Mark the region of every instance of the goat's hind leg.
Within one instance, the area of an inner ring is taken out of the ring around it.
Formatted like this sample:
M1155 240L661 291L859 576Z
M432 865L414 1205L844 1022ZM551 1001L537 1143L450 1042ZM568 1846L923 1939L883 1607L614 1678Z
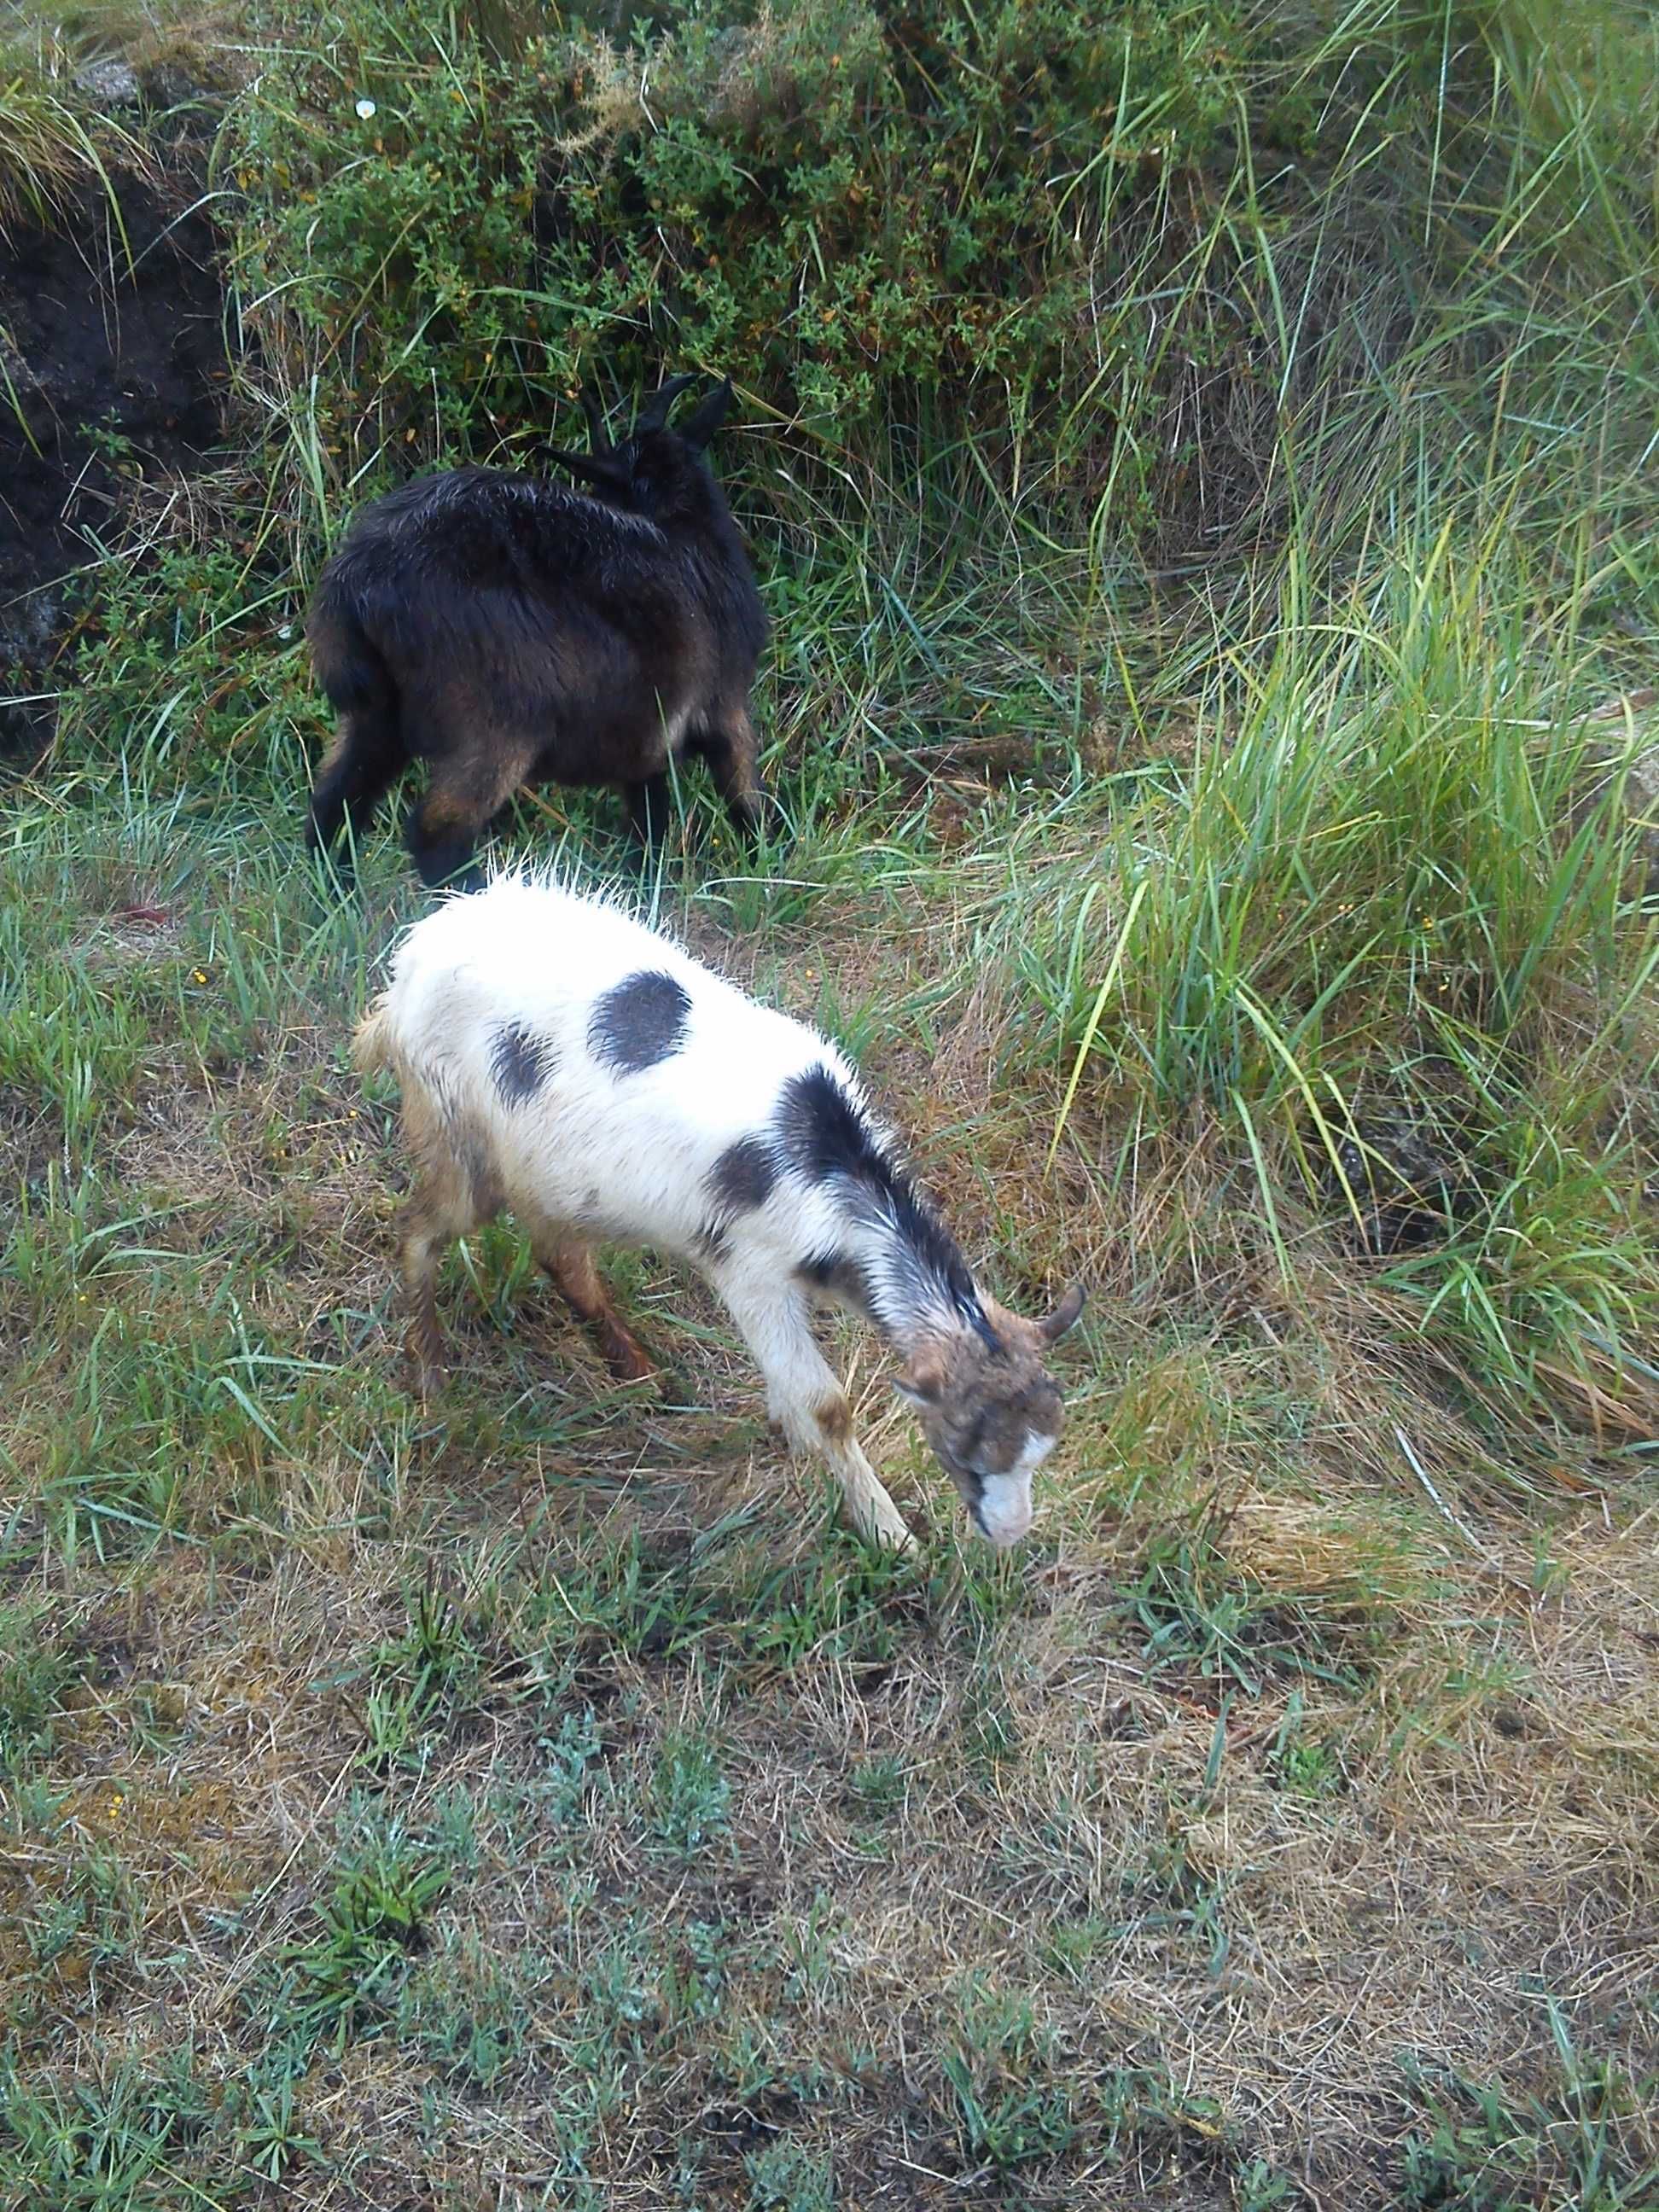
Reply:
M310 798L307 839L313 854L332 857L336 872L343 883L350 881L356 846L370 823L381 799L404 765L395 703L352 709L342 715L338 736L319 771ZM349 831L347 847L333 858L343 829Z
M410 1370L417 1394L424 1399L435 1394L446 1382L445 1336L437 1310L436 1282L443 1253L471 1224L459 1223L423 1188L418 1188L404 1206L399 1218L400 1267L408 1323L406 1343Z
M852 1412L843 1391L816 1343L807 1301L797 1288L771 1281L753 1287L728 1277L714 1284L763 1371L768 1388L769 1412L798 1453L823 1455L836 1474L849 1516L861 1532L875 1541L904 1552L914 1548L915 1540L853 1433Z
M475 860L477 835L484 824L471 805L459 805L444 792L430 792L410 809L405 825L405 843L422 884L429 890L449 888L471 892L483 887L483 877Z
M536 756L534 747L511 734L484 733L458 755L446 751L434 760L429 789L409 812L405 842L424 885L434 890L447 886L471 892L483 887L483 876L475 860L476 842L507 799L529 780Z
M758 738L745 706L723 711L697 741L696 749L706 760L732 821L744 836L755 840L764 830L778 826L777 807L760 778L757 765Z
M500 1209L496 1192L480 1187L491 1180L481 1169L477 1176L457 1153L454 1133L421 1093L406 1088L404 1117L410 1152L416 1164L412 1188L398 1216L400 1265L408 1328L408 1354L416 1389L423 1398L439 1390L446 1378L444 1334L437 1310L436 1281L442 1258L448 1247Z

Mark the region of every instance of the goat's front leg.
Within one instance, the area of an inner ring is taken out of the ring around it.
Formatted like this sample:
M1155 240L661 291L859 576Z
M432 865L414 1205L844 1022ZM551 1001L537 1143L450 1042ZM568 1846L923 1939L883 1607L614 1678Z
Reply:
M631 835L644 860L649 862L661 844L672 817L672 783L667 773L659 773L623 788Z
M769 1412L797 1452L823 1455L837 1477L849 1515L863 1534L902 1551L914 1548L915 1538L853 1434L851 1407L814 1339L806 1298L793 1284L746 1282L741 1274L724 1273L714 1284L759 1365L768 1387Z

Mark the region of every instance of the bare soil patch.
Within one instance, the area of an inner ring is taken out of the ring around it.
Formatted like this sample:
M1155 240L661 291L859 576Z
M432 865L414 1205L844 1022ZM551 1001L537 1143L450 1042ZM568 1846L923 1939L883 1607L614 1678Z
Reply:
M0 242L0 758L39 755L54 728L58 655L75 622L76 576L117 534L138 486L201 470L218 438L225 366L221 289L210 223L184 181L158 185L131 176L116 185L118 216L97 185L86 186L64 224L49 230L20 222Z

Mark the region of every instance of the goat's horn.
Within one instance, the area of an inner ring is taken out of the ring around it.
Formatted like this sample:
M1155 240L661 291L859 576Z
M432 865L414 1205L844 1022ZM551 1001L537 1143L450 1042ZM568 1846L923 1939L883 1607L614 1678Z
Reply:
M1056 1342L1067 1333L1077 1322L1084 1308L1085 1293L1081 1284L1073 1284L1047 1319L1037 1324L1040 1334L1048 1343Z
M567 468L578 477L611 488L625 488L632 483L632 472L627 465L608 454L584 455L563 449L550 449L548 458L553 462Z
M674 399L697 380L696 374L683 374L672 379L659 389L635 419L635 434L663 428Z

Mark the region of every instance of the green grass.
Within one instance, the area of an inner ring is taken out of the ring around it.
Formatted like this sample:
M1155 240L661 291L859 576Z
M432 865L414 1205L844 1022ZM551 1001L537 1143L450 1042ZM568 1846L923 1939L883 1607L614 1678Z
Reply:
M701 194L729 193L738 229L817 205L826 240L866 219L805 128L793 168L732 149L684 94L705 85L713 15L676 16L648 142L625 101L584 152L553 143L572 122L571 55L595 33L517 7L257 27L260 61L215 153L234 304L261 348L239 361L234 449L86 586L56 753L0 823L0 2203L122 2209L514 2202L785 2211L873 2203L1637 2209L1654 2203L1655 1437L1659 1433L1659 954L1642 704L1595 719L1651 665L1657 603L1649 11L1576 14L1569 35L1530 6L1182 9L1133 49L1110 161L1065 136L1071 91L1019 93L1059 149L985 288L1035 299L1028 349L1000 380L944 330L948 286L890 302L891 374L859 384L812 330L845 279L801 250L804 313L746 342L707 276ZM710 1299L647 1253L612 1272L663 1358L662 1396L619 1389L549 1297L510 1224L468 1241L444 1287L455 1380L428 1407L397 1359L391 1221L402 1171L390 1098L350 1073L349 1038L398 931L423 901L389 833L343 902L295 863L309 767L325 737L298 634L308 579L352 501L405 466L556 435L577 370L627 386L663 354L730 360L747 395L721 461L775 622L758 702L792 842L751 866L722 835L699 773L659 877L629 887L610 801L550 791L502 824L501 849L621 883L708 958L843 1040L911 1139L991 1285L1013 1304L1083 1274L1092 1290L1064 1376L1066 1443L1046 1471L1030 1542L993 1557L927 1463L867 1338L849 1327L832 1351L923 1548L916 1563L874 1557L838 1524L829 1486L787 1468L742 1350ZM625 324L505 289L457 305L469 252L536 260L514 208L515 133L540 132L567 243L627 228L627 192L678 164L652 301ZM1007 97L1012 15L963 22L949 57L910 27L902 69L842 11L901 168L926 69L953 191L970 171L974 102ZM325 122L368 55L385 144L428 148L425 256L392 279L354 213L389 207L388 155ZM773 27L814 68L843 16L803 8ZM1094 354L1047 321L1081 270ZM1157 106L1181 40L1204 37L1183 104ZM777 276L766 254L731 257L757 301ZM893 250L926 272L934 212Z
M1490 1889L1491 1844L1469 1853L1462 1808L1515 1821L1538 1791L1559 1810L1550 1881L1635 1850L1652 1770L1651 1707L1584 1672L1590 1651L1639 1652L1641 1444L1514 1388L1395 1279L1402 1263L1355 1255L1340 1197L1306 1174L1293 1108L1300 1095L1269 1052L1233 1085L1247 1095L1260 1158L1239 1120L1173 1121L1166 1139L1146 1091L1139 1156L1112 1086L1150 1086L1145 1056L1103 1015L1052 1170L1044 1164L1079 1037L1024 982L1047 880L1057 943L1096 879L1122 896L1113 854L1186 823L1195 788L1179 768L1128 815L1086 786L1023 799L986 790L963 842L895 826L867 870L841 830L791 857L785 921L765 919L774 893L694 860L662 896L702 943L722 943L785 1001L860 1016L872 1068L1003 1288L1092 1262L1103 1279L1081 1354L1066 1366L1074 1426L1024 1557L992 1562L959 1523L904 1425L873 1395L865 1413L931 1548L919 1571L875 1561L837 1527L821 1490L791 1488L720 1320L656 1262L632 1270L631 1301L677 1380L661 1408L614 1392L501 1231L479 1241L447 1290L466 1353L448 1401L418 1409L391 1358L392 1132L344 1066L349 1023L329 1010L361 1002L371 949L417 907L390 847L368 854L362 908L336 919L286 861L291 810L254 799L186 823L172 804L88 780L74 807L27 799L9 863L20 922L13 987L89 1072L73 1095L15 1059L5 1077L26 1192L11 1231L0 1318L19 1351L3 1465L9 1559L60 1594L9 1596L2 1711L31 1902L15 1922L9 2002L20 2075L2 2155L40 2167L67 2204L123 2187L167 2206L264 2177L379 2202L398 2186L374 2147L389 2131L423 2159L545 2144L546 2169L601 2203L621 2188L676 2191L690 2201L857 2201L861 2176L894 2154L994 2195L1137 2188L1153 2201L1275 2203L1308 2147L1257 2103L1272 2082L1319 2094L1268 2021L1313 2020L1329 1989L1330 1942L1303 1952L1295 1932L1363 1882L1405 1884L1367 1939L1382 2018L1321 2057L1317 2079L1357 2096L1399 2188L1474 2156L1461 2118L1401 2124L1397 2043L1425 1966L1416 1919L1435 1884L1452 1883L1482 1990L1526 1984L1552 1907ZM1502 2025L1451 1976L1434 2061L1479 2079ZM1546 1986L1595 2055L1639 2080L1644 2015L1577 2013L1570 1966ZM1640 2100L1607 2108L1607 2206L1640 2202ZM1197 1996L1228 1988L1266 1947L1279 1995L1244 2011L1247 2056ZM188 2095L147 2042L181 1990L194 2040ZM1630 981L1576 940L1576 989L1605 1008ZM1548 2024L1515 2092L1549 2110ZM680 2127L688 2081L704 2109L735 2116L694 2145ZM1259 985L1290 1034L1304 965ZM750 887L762 919L726 933Z
M123 173L143 173L154 160L142 137L97 107L75 82L76 67L100 45L87 24L46 26L34 13L9 2L0 9L0 239L22 222L52 225L69 221L88 187L106 204L114 234L128 250L118 181ZM17 394L9 368L0 361L0 399L17 412Z

